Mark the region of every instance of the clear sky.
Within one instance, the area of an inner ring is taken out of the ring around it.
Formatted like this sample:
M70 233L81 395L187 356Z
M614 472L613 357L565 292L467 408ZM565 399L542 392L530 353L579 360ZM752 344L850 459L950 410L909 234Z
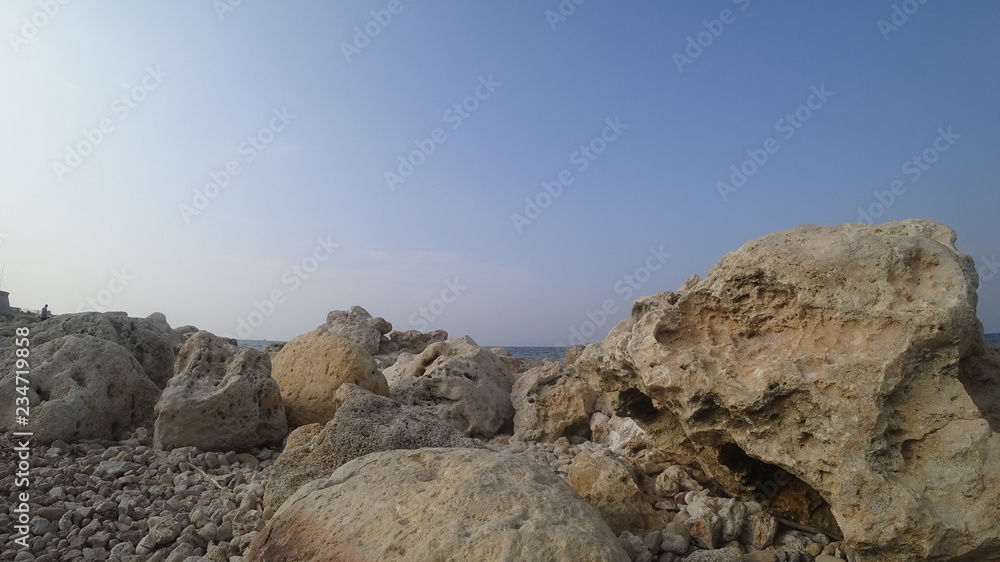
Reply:
M186 325L252 339L286 340L322 324L328 311L359 304L401 329L445 329L454 337L469 334L482 345L551 345L600 340L628 312L635 297L678 287L748 240L798 225L929 218L956 229L959 249L975 258L981 274L979 313L988 332L1000 332L1000 256L998 170L1000 159L1000 3L990 0L771 2L753 0L685 2L384 0L348 1L182 0L134 3L99 0L5 0L0 7L0 190L0 261L13 306L64 313L85 309L126 311L135 317L163 311L173 326Z

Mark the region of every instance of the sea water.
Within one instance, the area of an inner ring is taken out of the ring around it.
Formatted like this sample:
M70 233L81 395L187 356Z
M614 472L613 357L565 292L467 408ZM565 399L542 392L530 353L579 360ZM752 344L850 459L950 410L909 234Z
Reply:
M547 359L552 360L561 360L565 358L566 347L504 347L515 357L527 360ZM287 342L281 342L262 340L237 340L238 344L243 347L247 347L261 351L265 350L269 344L282 344ZM996 343L1000 344L1000 334L986 334L986 341L992 343Z

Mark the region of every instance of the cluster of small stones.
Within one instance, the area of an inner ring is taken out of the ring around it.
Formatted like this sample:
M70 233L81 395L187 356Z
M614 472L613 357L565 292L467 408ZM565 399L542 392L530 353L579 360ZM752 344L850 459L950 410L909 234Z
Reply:
M225 453L203 452L191 447L162 451L153 450L148 434L141 428L131 439L121 442L83 441L71 444L57 441L49 445L31 444L30 531L27 550L15 542L12 506L0 504L0 560L51 562L61 561L184 562L239 562L243 551L272 514L260 507L271 465L280 453L269 449ZM22 489L15 486L16 459L8 453L14 447L9 443L0 443L4 455L0 464L0 502L6 502Z
M162 451L152 449L148 433L142 429L124 442L83 441L71 444L57 441L49 445L31 445L30 528L27 550L15 542L13 505L0 503L0 561L25 561L242 562L242 553L274 513L262 507L263 492L279 450L255 449L246 453L203 452L191 447ZM663 530L639 536L626 531L618 538L634 562L694 561L699 562L834 562L842 560L838 544L823 536L788 530L778 534L768 546L748 544L752 531L742 533L741 538L708 550L686 523L691 505L711 499L707 489L679 492L654 504L657 509L675 511L674 520ZM566 477L575 456L582 452L608 452L608 446L579 439L534 443L500 436L488 442L487 447L523 455ZM4 455L0 462L0 502L7 502L21 489L15 486L16 460L12 443L0 443ZM750 501L745 509L720 512L720 528L750 527L760 506ZM655 458L633 464L638 470L654 479L669 468ZM692 481L708 482L702 473L687 471ZM727 520L727 516L744 518L740 522Z
M684 491L671 487L672 497L661 497L653 504L655 509L674 512L673 520L663 531L655 531L642 536L626 531L618 538L633 562L838 562L846 559L839 544L825 535L792 530L777 533L775 518L765 515L760 504L713 496L699 484L710 482L703 473L670 464L652 454L640 454L637 461L629 461L635 468L655 482L660 474L685 474L687 482L699 489ZM564 478L568 476L574 458L581 452L610 452L608 446L580 439L561 438L553 442L525 442L501 434L487 443L491 449L519 454L549 467ZM714 528L705 528L701 537L700 526L687 523L700 510L711 504L736 507L716 511L712 519ZM727 538L726 544L711 544Z

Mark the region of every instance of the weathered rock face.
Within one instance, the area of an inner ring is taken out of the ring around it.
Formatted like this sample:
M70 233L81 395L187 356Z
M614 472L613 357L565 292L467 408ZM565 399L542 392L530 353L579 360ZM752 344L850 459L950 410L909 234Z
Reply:
M442 330L437 330L425 333L417 330L409 330L405 331L393 331L389 333L389 339L395 343L397 350L402 351L406 351L412 354L419 354L429 345L433 343L443 342L448 339L448 335L446 331Z
M323 329L318 330L296 337L285 345L274 357L272 363L272 376L279 384L289 426L294 427L315 423L326 424L337 411L333 398L338 388L345 383L355 384L376 394L388 395L388 388L385 377L378 370L376 362L368 351L352 341Z
M602 344L589 347L574 365L597 387L619 415L635 418L657 446L701 467L731 493L746 496L771 479L779 466L795 478L786 488L800 491L783 500L805 521L828 529L836 523L822 514L826 503L858 561L949 560L1000 560L1000 434L996 433L1000 374L997 358L986 350L975 309L978 280L972 259L954 249L955 233L937 222L911 220L878 226L800 227L754 240L720 260L704 281L688 282L679 294L663 293L636 301L631 317L617 326Z
M255 447L281 443L287 432L287 423L278 385L270 376L270 361L267 355L251 349L238 349L209 332L200 331L188 337L181 349L176 364L177 374L172 378L155 406L154 446L161 449L193 446L203 451L246 451Z
M634 532L638 530L645 533L662 530L671 520L674 513L655 510L651 501L645 497L636 482L630 465L605 453L581 452L575 457L568 473L568 483L579 495L599 512L604 520L617 535L625 531Z
M556 441L560 436L590 438L590 418L594 411L599 397L596 391L577 374L572 366L559 362L547 362L541 366L528 370L513 384L511 398L515 410L514 423L515 434L524 441Z
M318 330L348 339L359 346L371 355L378 354L383 334L389 333L392 329L391 324L382 318L374 318L363 307L355 306L348 311L332 311L328 313L326 323L318 327Z
M511 423L514 413L510 398L513 377L493 353L477 345L468 337L432 344L418 355L402 354L394 365L385 371L392 397L405 404L422 406L431 410L440 418L446 420L454 427L468 436L489 438Z
M58 315L43 323L37 324L32 331L32 345L38 345L67 335L78 334L90 335L116 343L127 349L138 361L146 375L158 388L163 389L173 373L173 367L177 352L182 342L181 336L170 327L162 313L154 313L146 318L132 318L123 313L108 313L86 312L73 314Z
M317 478L326 477L346 462L373 452L401 449L414 449L432 447L481 447L481 442L464 437L449 425L419 407L402 405L389 398L373 394L352 384L343 384L336 393L337 411L333 418L324 426L312 424L298 428L290 434L284 450L276 462L264 496L265 505L276 509L305 482Z
M554 562L588 560L629 562L617 539L592 508L578 498L565 482L549 469L514 455L477 449L420 449L379 452L350 461L327 478L308 482L287 500L253 541L245 555L248 562L334 561L364 562L386 560L545 560Z
M7 434L18 431L31 431L35 440L42 442L58 440L73 442L83 439L121 440L126 438L138 427L151 427L153 420L153 408L160 391L145 374L138 362L125 348L108 340L88 335L71 335L53 339L36 346L32 341L29 378L30 426L15 426L16 412L15 372L8 370L0 380L0 433Z

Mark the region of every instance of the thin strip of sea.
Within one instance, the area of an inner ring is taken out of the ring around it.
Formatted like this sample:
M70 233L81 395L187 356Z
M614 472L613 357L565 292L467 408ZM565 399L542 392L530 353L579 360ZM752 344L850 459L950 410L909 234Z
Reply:
M522 347L500 346L485 346L488 347L505 347L515 357L528 360L542 359L559 360L563 359L567 348L563 347ZM287 342L281 342L262 340L237 340L238 344L243 347L247 347L263 351L270 344L281 344ZM995 344L1000 344L1000 333L986 334L986 341Z

